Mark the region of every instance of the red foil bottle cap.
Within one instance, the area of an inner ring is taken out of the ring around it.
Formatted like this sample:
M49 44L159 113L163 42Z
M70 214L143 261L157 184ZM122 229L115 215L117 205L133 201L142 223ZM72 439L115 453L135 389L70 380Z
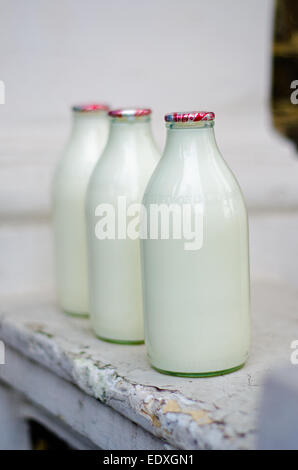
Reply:
M103 111L107 111L109 110L109 106L105 104L99 103L91 103L93 104L88 104L76 105L72 107L72 110L75 112L84 112Z
M125 108L121 109L117 109L109 111L108 115L113 118L121 118L132 119L145 116L149 116L150 115L152 111L148 108Z
M190 112L181 112L167 113L164 117L165 121L168 122L189 122L208 121L212 121L215 119L215 115L213 112L201 111L192 111Z

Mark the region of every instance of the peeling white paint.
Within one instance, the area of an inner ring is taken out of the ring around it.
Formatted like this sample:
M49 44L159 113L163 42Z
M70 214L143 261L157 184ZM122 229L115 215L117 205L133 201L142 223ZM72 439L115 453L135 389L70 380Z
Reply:
M253 304L255 313L253 353L247 365L236 373L220 377L197 379L176 378L162 375L151 369L146 359L144 346L126 346L109 344L96 339L91 332L88 320L71 318L57 311L54 306L30 303L24 305L9 303L0 318L0 338L25 355L49 368L58 375L75 384L89 395L94 397L143 427L154 435L162 438L175 448L194 449L206 449L253 448L256 434L256 417L260 386L265 372L288 355L288 344L297 321L293 312L297 312L297 297L288 289L277 289L275 285L261 285L254 288ZM279 316L282 306L283 316Z

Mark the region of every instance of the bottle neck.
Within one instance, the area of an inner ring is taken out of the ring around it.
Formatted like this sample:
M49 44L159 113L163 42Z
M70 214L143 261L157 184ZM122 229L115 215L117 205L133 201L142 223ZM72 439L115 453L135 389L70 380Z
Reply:
M166 146L164 154L174 156L183 159L197 157L200 159L204 159L213 158L219 154L218 146L216 142L213 124L191 124L177 123L168 126Z
M91 112L73 112L72 129L72 135L81 138L83 138L91 134L98 134L102 128L106 130L109 126L107 114L105 111L93 111Z
M153 143L153 138L151 128L151 123L148 117L143 118L139 118L132 120L117 119L117 118L111 120L110 136L109 139L108 146L126 147L130 146L134 146L148 145L149 143Z

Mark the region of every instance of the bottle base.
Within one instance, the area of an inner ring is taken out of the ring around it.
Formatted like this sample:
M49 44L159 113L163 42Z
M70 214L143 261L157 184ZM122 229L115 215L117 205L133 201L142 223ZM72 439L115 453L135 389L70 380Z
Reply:
M192 378L205 378L223 375L231 373L236 371L242 368L245 364L245 362L240 365L232 368L222 370L211 372L194 373L188 372L190 373L177 372L169 371L157 368L151 364L151 367L158 372L162 374L179 377Z
M144 344L144 340L137 340L133 341L123 340L118 340L107 338L97 335L96 336L97 338L103 341L115 344L128 345L137 345Z
M65 313L65 314L74 318L89 318L89 313L82 313L84 312L80 313L72 312L65 310L62 311Z

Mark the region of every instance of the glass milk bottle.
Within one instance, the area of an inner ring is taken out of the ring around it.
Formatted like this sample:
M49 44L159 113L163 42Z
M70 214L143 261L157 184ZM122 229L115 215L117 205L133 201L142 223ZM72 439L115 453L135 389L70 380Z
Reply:
M135 344L144 342L139 230L138 224L142 197L147 183L160 157L152 137L150 119L151 109L122 109L109 112L111 123L111 132L106 148L92 175L88 188L86 205L88 236L90 310L92 326L96 335L101 339L118 343Z
M93 105L73 106L73 123L71 135L55 172L53 186L52 210L53 215L55 246L57 295L60 307L67 313L75 315L85 315L89 313L88 296L87 258L85 213L84 209L87 184L92 171L102 152L107 140L109 129L109 124L106 105Z
M142 219L143 232L142 251L145 328L145 340L149 359L153 367L164 373L183 376L202 376L217 375L234 371L244 364L248 355L250 332L250 294L247 210L238 183L219 152L214 135L214 114L210 112L171 113L165 116L167 131L167 141L163 155L145 191L144 200L146 219Z

